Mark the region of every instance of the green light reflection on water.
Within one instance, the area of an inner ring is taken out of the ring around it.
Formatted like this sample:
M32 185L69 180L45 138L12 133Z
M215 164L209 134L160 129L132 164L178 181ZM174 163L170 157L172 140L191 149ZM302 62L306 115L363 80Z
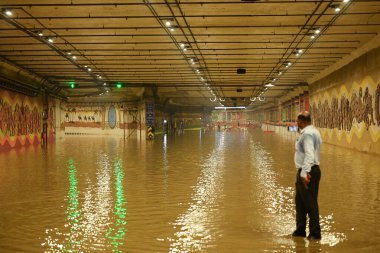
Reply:
M66 212L68 216L68 221L70 229L70 235L68 241L66 245L64 245L63 252L70 252L75 251L76 245L80 245L80 241L78 238L78 232L80 229L80 217L81 213L79 209L79 194L78 187L77 170L75 164L75 162L71 157L68 162L68 175L69 183L68 202L68 206Z
M121 160L117 160L114 164L115 184L116 200L114 206L113 214L115 215L115 227L110 227L106 235L109 240L109 242L113 247L112 252L117 252L121 253L123 252L119 247L123 246L127 230L126 226L127 222L126 217L127 216L126 201L124 194L124 189L123 185L124 177L124 172Z

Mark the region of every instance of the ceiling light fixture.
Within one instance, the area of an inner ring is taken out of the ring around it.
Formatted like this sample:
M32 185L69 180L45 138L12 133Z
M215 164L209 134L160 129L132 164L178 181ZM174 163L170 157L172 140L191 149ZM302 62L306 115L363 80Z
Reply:
M288 61L286 62L284 62L285 67L288 68L292 65L292 63Z
M179 45L182 50L186 52L189 48L191 48L190 44L189 44L185 42L181 42Z
M303 50L301 49L295 49L294 53L297 57L301 55L303 52Z
M33 30L31 31L40 37L43 37L44 35L42 30Z
M344 3L346 3L350 1L351 0L343 0Z
M271 83L269 83L264 86L268 87L272 87L275 86ZM260 93L263 94L263 93L264 92Z
M11 9L3 9L3 13L10 17L14 14L13 13Z
M49 38L51 37L47 38L47 40L49 43L53 43L54 42L53 38Z
M336 13L340 12L341 10L340 5L338 4L332 4L331 3L330 8L333 8Z
M235 107L231 106L232 107L228 106L217 106L213 108L217 110L222 109L224 110L229 109L244 109L247 107L243 106L233 106Z

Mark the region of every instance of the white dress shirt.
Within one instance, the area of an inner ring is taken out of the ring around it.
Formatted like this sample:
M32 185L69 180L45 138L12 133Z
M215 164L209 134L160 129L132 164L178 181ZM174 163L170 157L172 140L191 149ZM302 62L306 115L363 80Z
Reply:
M302 168L300 176L306 178L307 173L311 172L311 167L315 165L320 165L320 147L322 143L320 132L312 125L309 125L301 130L300 135L297 139L295 145L295 158L294 156L295 164L297 169Z

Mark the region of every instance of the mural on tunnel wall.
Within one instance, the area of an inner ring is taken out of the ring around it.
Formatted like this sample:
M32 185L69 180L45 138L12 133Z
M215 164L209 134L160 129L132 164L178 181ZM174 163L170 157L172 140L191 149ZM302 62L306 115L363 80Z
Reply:
M365 135L369 135L372 142L377 142L380 137L380 110L379 106L380 94L380 82L375 82L371 77L367 76L360 83L354 82L349 89L345 84L320 92L315 92L312 98L311 106L311 110L314 120L314 125L321 128L322 134L326 135L330 139L335 135L340 140L345 139L347 143L350 143L355 135L359 140Z
M41 140L42 127L43 119L42 115L43 111L43 107L42 100L37 97L29 97L24 95L3 90L0 90L0 150L29 145L39 143ZM54 111L52 106L49 106L48 118L47 119L48 128L47 128L49 137L54 133L53 125L54 117ZM49 101L49 105L52 105L53 101Z
M67 127L83 127L98 128L102 128L104 124L105 106L96 105L82 106L73 104L75 105L68 105L64 106L63 111L65 116L64 117L63 125Z

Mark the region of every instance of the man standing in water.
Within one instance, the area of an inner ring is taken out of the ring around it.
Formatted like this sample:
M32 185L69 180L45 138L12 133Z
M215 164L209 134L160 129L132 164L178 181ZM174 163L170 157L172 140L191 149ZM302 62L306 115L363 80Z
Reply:
M321 173L319 166L320 162L320 148L322 141L319 131L311 124L311 117L309 112L305 111L300 113L297 118L297 124L300 131L300 135L297 140L295 146L295 163L297 170L298 168L296 183L296 194L295 198L296 206L296 229L291 236L300 237L306 237L306 216L309 215L309 230L310 232L307 238L310 240L317 240L321 239L321 231L319 222L318 195L319 184Z

